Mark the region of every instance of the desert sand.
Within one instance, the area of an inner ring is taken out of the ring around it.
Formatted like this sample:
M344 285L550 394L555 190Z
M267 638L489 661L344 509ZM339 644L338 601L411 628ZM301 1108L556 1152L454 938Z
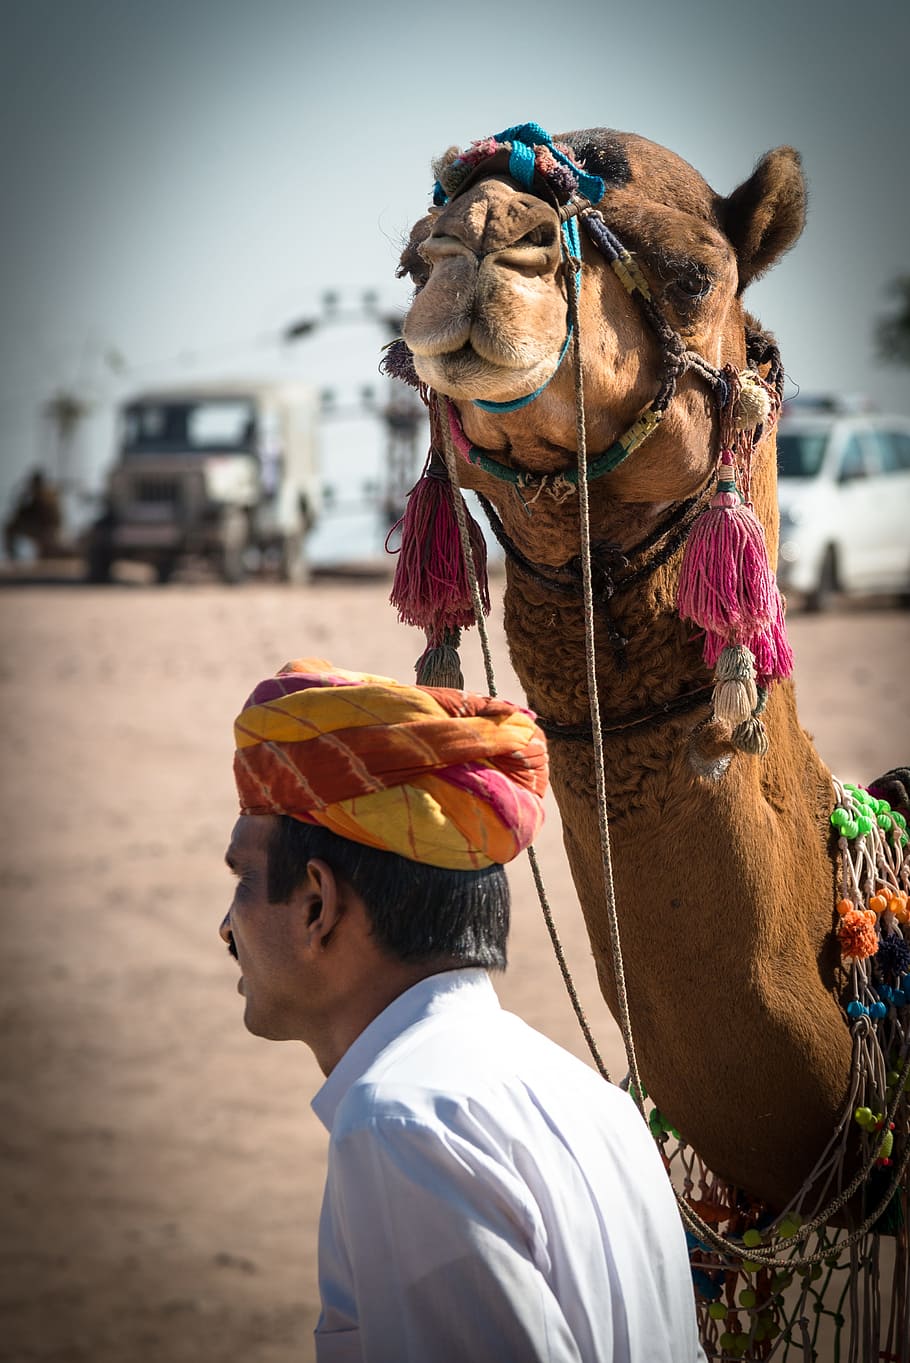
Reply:
M3 1104L4 1234L0 1280L0 1358L12 1363L304 1363L313 1357L311 1333L317 1314L315 1247L326 1138L308 1104L322 1077L304 1046L263 1042L244 1032L234 964L216 935L231 889L222 858L236 809L231 779L231 721L252 685L290 657L317 653L341 664L408 678L422 642L387 607L388 581L325 582L298 588L259 583L235 589L190 581L159 589L136 583L93 589L68 584L8 587L2 593L3 888ZM905 681L910 653L910 616L881 605L792 620L801 716L832 769L845 779L868 780L910 756L910 730ZM546 935L526 862L513 870L514 906L510 972L497 984L504 1004L578 1054L586 1052ZM562 853L558 817L553 806L538 850L570 966L612 1075L625 1073L618 1033L599 998L583 925ZM518 698L495 606L492 634L501 694ZM463 651L468 686L485 690L479 650L470 635Z

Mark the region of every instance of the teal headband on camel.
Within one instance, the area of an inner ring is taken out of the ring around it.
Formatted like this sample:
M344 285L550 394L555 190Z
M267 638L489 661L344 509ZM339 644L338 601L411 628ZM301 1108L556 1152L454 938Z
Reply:
M530 122L509 128L491 137L473 142L468 149L451 159L443 158L433 166L437 176L433 197L435 206L443 206L461 187L479 164L502 151L509 151L509 175L525 189L532 190L535 173L547 184L559 204L565 204L578 192L593 205L599 203L605 191L605 183L601 177L589 174L572 159L570 147L557 143L538 123Z

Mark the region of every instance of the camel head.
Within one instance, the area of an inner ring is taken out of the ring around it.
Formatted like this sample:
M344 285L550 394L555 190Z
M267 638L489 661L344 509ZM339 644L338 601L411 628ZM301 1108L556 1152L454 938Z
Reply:
M741 298L746 287L794 243L803 225L805 192L798 153L786 147L765 154L750 177L725 199L679 156L639 136L603 129L568 133L534 147L536 125L525 126L484 142L459 155L453 148L438 164L437 204L415 225L400 264L417 289L403 330L420 381L451 402L467 440L518 470L540 475L570 470L576 462L575 367L567 317L570 262L566 217L581 251L577 321L583 363L588 452L610 448L663 389L673 363L654 317L674 336L673 347L701 358L712 371L747 363L747 318ZM717 387L703 369L682 366L660 424L602 483L600 502L667 506L703 485L717 457ZM603 252L604 226L608 237L631 255L631 267L651 300L651 314ZM507 502L486 476L470 469L461 480Z

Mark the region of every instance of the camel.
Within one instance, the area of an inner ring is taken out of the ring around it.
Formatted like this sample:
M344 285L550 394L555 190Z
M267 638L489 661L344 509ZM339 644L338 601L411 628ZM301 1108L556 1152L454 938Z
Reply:
M732 722L714 713L700 632L675 607L682 554L680 508L701 509L711 490L718 457L720 406L697 363L677 375L663 418L622 462L588 486L596 595L597 685L604 730L606 795L625 976L642 1080L651 1098L714 1172L774 1208L784 1208L806 1179L845 1109L851 1070L851 1035L841 1002L845 971L835 930L838 892L833 778L800 725L790 680L770 685L763 715L768 751L745 751L734 742ZM567 325L568 270L555 177L542 181L551 146L604 183L597 210L639 269L661 316L687 352L728 374L748 368L773 385L775 344L743 306L743 290L796 242L805 221L805 185L798 153L786 146L769 152L733 193L723 198L681 157L637 135L597 129L558 135L528 173L500 144L477 143L465 157L452 149L439 164L438 204L414 226L400 265L416 285L399 353L388 366L429 394L435 429L476 460L458 458L458 480L493 506L508 553L503 615L514 669L549 735L552 777L568 856L603 994L615 1015L617 1002L605 900L585 658L583 602L576 583L580 539L577 491L566 478L578 463L573 327ZM593 460L633 425L666 380L666 347L628 288L581 229L578 311L587 446ZM774 423L766 418L751 457L751 498L774 567L778 535Z

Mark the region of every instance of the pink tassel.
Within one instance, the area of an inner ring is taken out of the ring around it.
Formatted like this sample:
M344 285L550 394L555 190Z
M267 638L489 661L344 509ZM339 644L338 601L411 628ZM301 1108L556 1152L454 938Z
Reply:
M678 613L706 631L704 660L712 666L726 644L749 644L750 639L770 628L775 617L777 586L768 561L763 529L750 507L744 505L736 489L732 452L723 450L716 493L708 509L697 519L688 538L681 568L677 600Z
M405 514L393 529L401 528L401 545L390 600L397 609L399 620L426 630L431 643L448 631L469 626L475 622L474 609L452 498L462 494L451 487L444 466L432 451L424 473L409 495ZM469 536L484 612L489 614L490 604L486 565L486 545L479 527L468 512Z
M766 689L770 683L791 676L793 668L793 656L786 630L783 599L776 585L771 622L756 636L746 642L754 655L758 685Z

